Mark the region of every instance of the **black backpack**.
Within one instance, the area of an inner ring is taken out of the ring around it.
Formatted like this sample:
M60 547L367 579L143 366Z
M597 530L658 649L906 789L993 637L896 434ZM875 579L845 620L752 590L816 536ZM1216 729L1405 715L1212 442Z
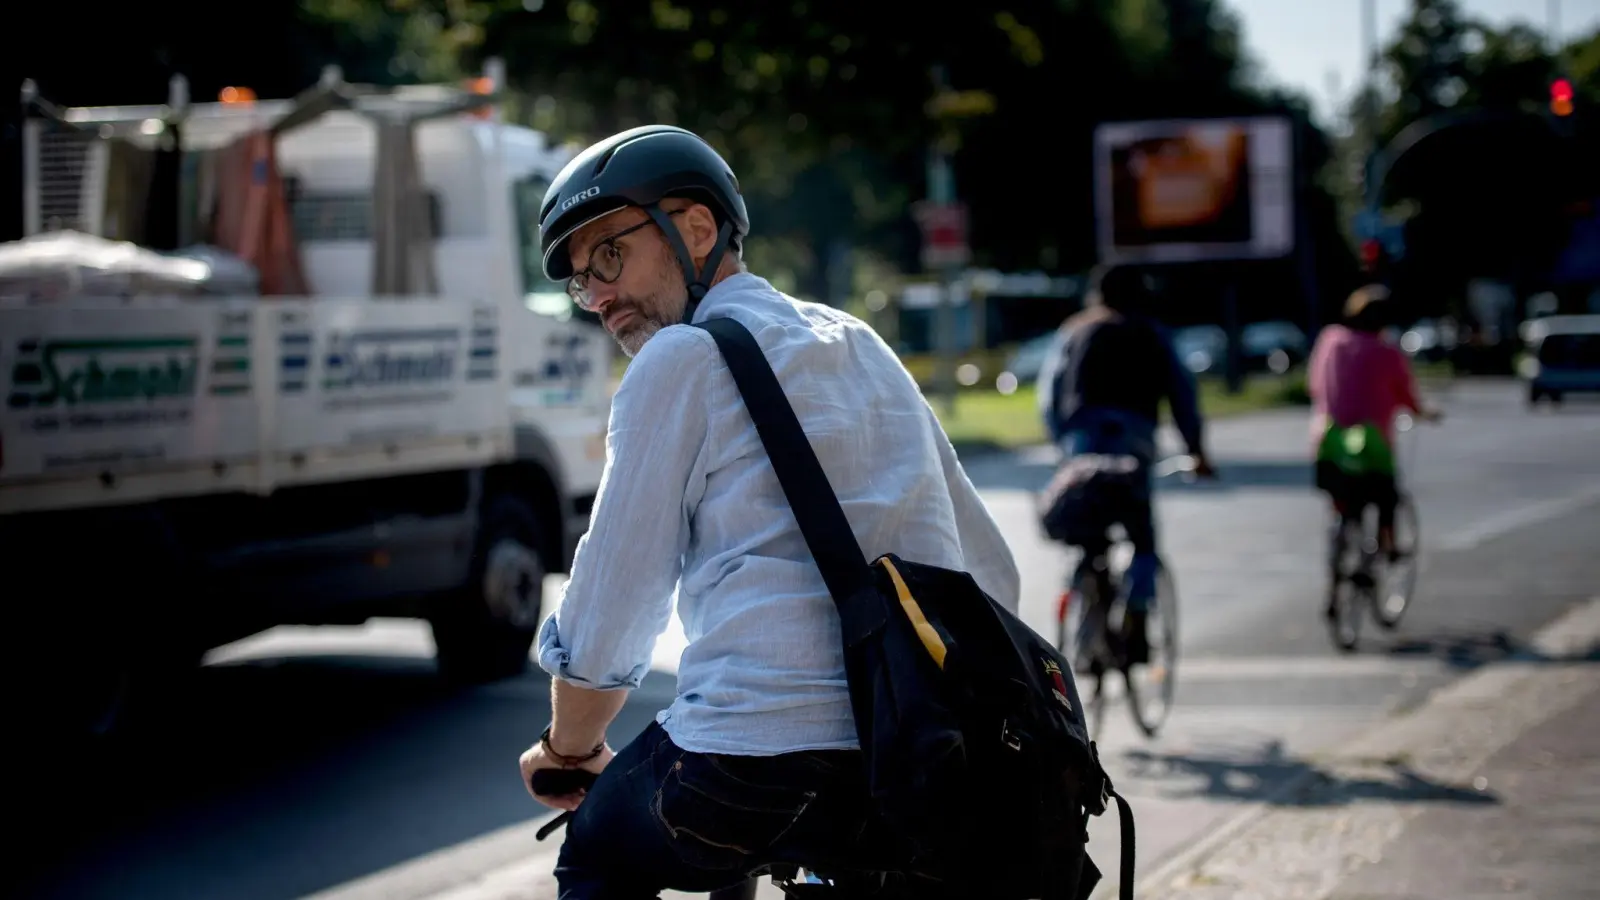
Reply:
M965 894L998 900L1083 900L1098 883L1101 874L1087 855L1087 822L1116 800L1122 824L1121 898L1133 897L1134 841L1132 811L1107 778L1087 730L1071 667L1055 647L984 593L970 574L885 555L869 564L775 375L754 337L734 319L718 318L697 324L713 336L732 374L802 532L839 611L848 683L876 825L887 834L894 869ZM964 801L970 809L953 812L948 805Z

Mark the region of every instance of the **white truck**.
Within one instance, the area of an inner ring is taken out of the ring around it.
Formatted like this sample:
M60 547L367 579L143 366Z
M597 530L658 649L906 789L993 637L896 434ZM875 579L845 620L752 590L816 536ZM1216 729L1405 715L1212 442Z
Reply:
M199 660L207 650L281 624L358 624L374 616L415 617L431 623L441 673L470 683L522 672L540 616L543 576L566 571L598 488L612 385L610 338L541 275L536 216L548 182L572 154L540 133L499 121L496 74L464 88L352 89L333 70L320 88L292 101L259 102L235 88L229 102L189 104L178 94L162 107L55 109L28 117L24 131L25 221L31 236L59 228L102 237L114 229L107 199L117 188L107 143L147 144L176 128L187 151L219 147L261 127L294 120L273 138L309 296L96 296L97 288L0 299L0 371L7 380L0 420L0 539L11 643L6 681L31 712L75 733L106 733L128 718L130 688L162 684L159 676ZM384 202L377 122L414 118L414 171L429 200L429 233L399 253L429 253L438 288L429 296L372 296L383 211L406 207Z

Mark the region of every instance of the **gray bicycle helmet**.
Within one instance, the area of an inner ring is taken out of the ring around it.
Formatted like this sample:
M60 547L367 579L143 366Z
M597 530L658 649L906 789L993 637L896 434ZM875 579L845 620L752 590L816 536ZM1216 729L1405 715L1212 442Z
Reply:
M544 197L539 223L544 273L557 282L571 277L574 271L565 246L579 228L630 204L645 209L672 245L684 271L691 309L709 288L707 283L730 245L737 248L749 229L748 213L736 177L724 159L700 137L684 129L665 125L650 125L623 131L592 145L570 161L556 177ZM696 272L689 251L658 202L669 197L687 197L711 208L719 223L719 237L701 272Z

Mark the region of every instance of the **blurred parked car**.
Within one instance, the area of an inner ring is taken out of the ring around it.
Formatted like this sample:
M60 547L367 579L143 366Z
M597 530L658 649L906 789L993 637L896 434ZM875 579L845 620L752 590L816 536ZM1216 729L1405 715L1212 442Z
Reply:
M1173 345L1179 360L1195 375L1221 371L1225 366L1227 347L1226 333L1221 327L1214 325L1198 325L1175 329L1172 333Z
M1009 394L1015 391L1019 386L1036 382L1050 348L1056 337L1056 331L1051 331L1028 340L1019 345L1007 359L1002 370L996 377L996 388L1000 393Z
M1535 406L1542 398L1559 404L1565 394L1575 392L1600 393L1600 316L1555 316L1539 319L1536 327L1528 330L1528 356L1522 360L1520 373L1528 383L1528 403Z
M1420 319L1398 334L1397 343L1408 356L1429 361L1436 361L1445 359L1456 342L1456 332L1453 323L1448 320Z
M1241 338L1243 362L1246 371L1264 370L1279 374L1285 373L1293 366L1305 362L1309 352L1306 334L1292 322L1278 320L1250 323L1242 329Z

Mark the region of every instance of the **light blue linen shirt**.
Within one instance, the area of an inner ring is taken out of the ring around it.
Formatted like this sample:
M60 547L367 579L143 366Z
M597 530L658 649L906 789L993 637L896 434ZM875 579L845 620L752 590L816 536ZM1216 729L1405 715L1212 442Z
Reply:
M655 642L669 624L674 595L688 644L679 661L677 699L657 717L675 744L694 752L752 755L858 746L847 689L837 611L793 517L732 377L709 333L682 324L659 331L632 360L615 395L608 426L607 458L588 532L581 538L559 610L542 624L538 644L538 663L553 677L592 689L638 687L649 667ZM1020 580L1013 556L910 374L876 332L841 310L788 298L758 276L737 273L709 290L693 320L727 315L745 324L762 347L805 430L868 560L888 551L916 561L970 572L982 588L1008 609L1016 610Z

